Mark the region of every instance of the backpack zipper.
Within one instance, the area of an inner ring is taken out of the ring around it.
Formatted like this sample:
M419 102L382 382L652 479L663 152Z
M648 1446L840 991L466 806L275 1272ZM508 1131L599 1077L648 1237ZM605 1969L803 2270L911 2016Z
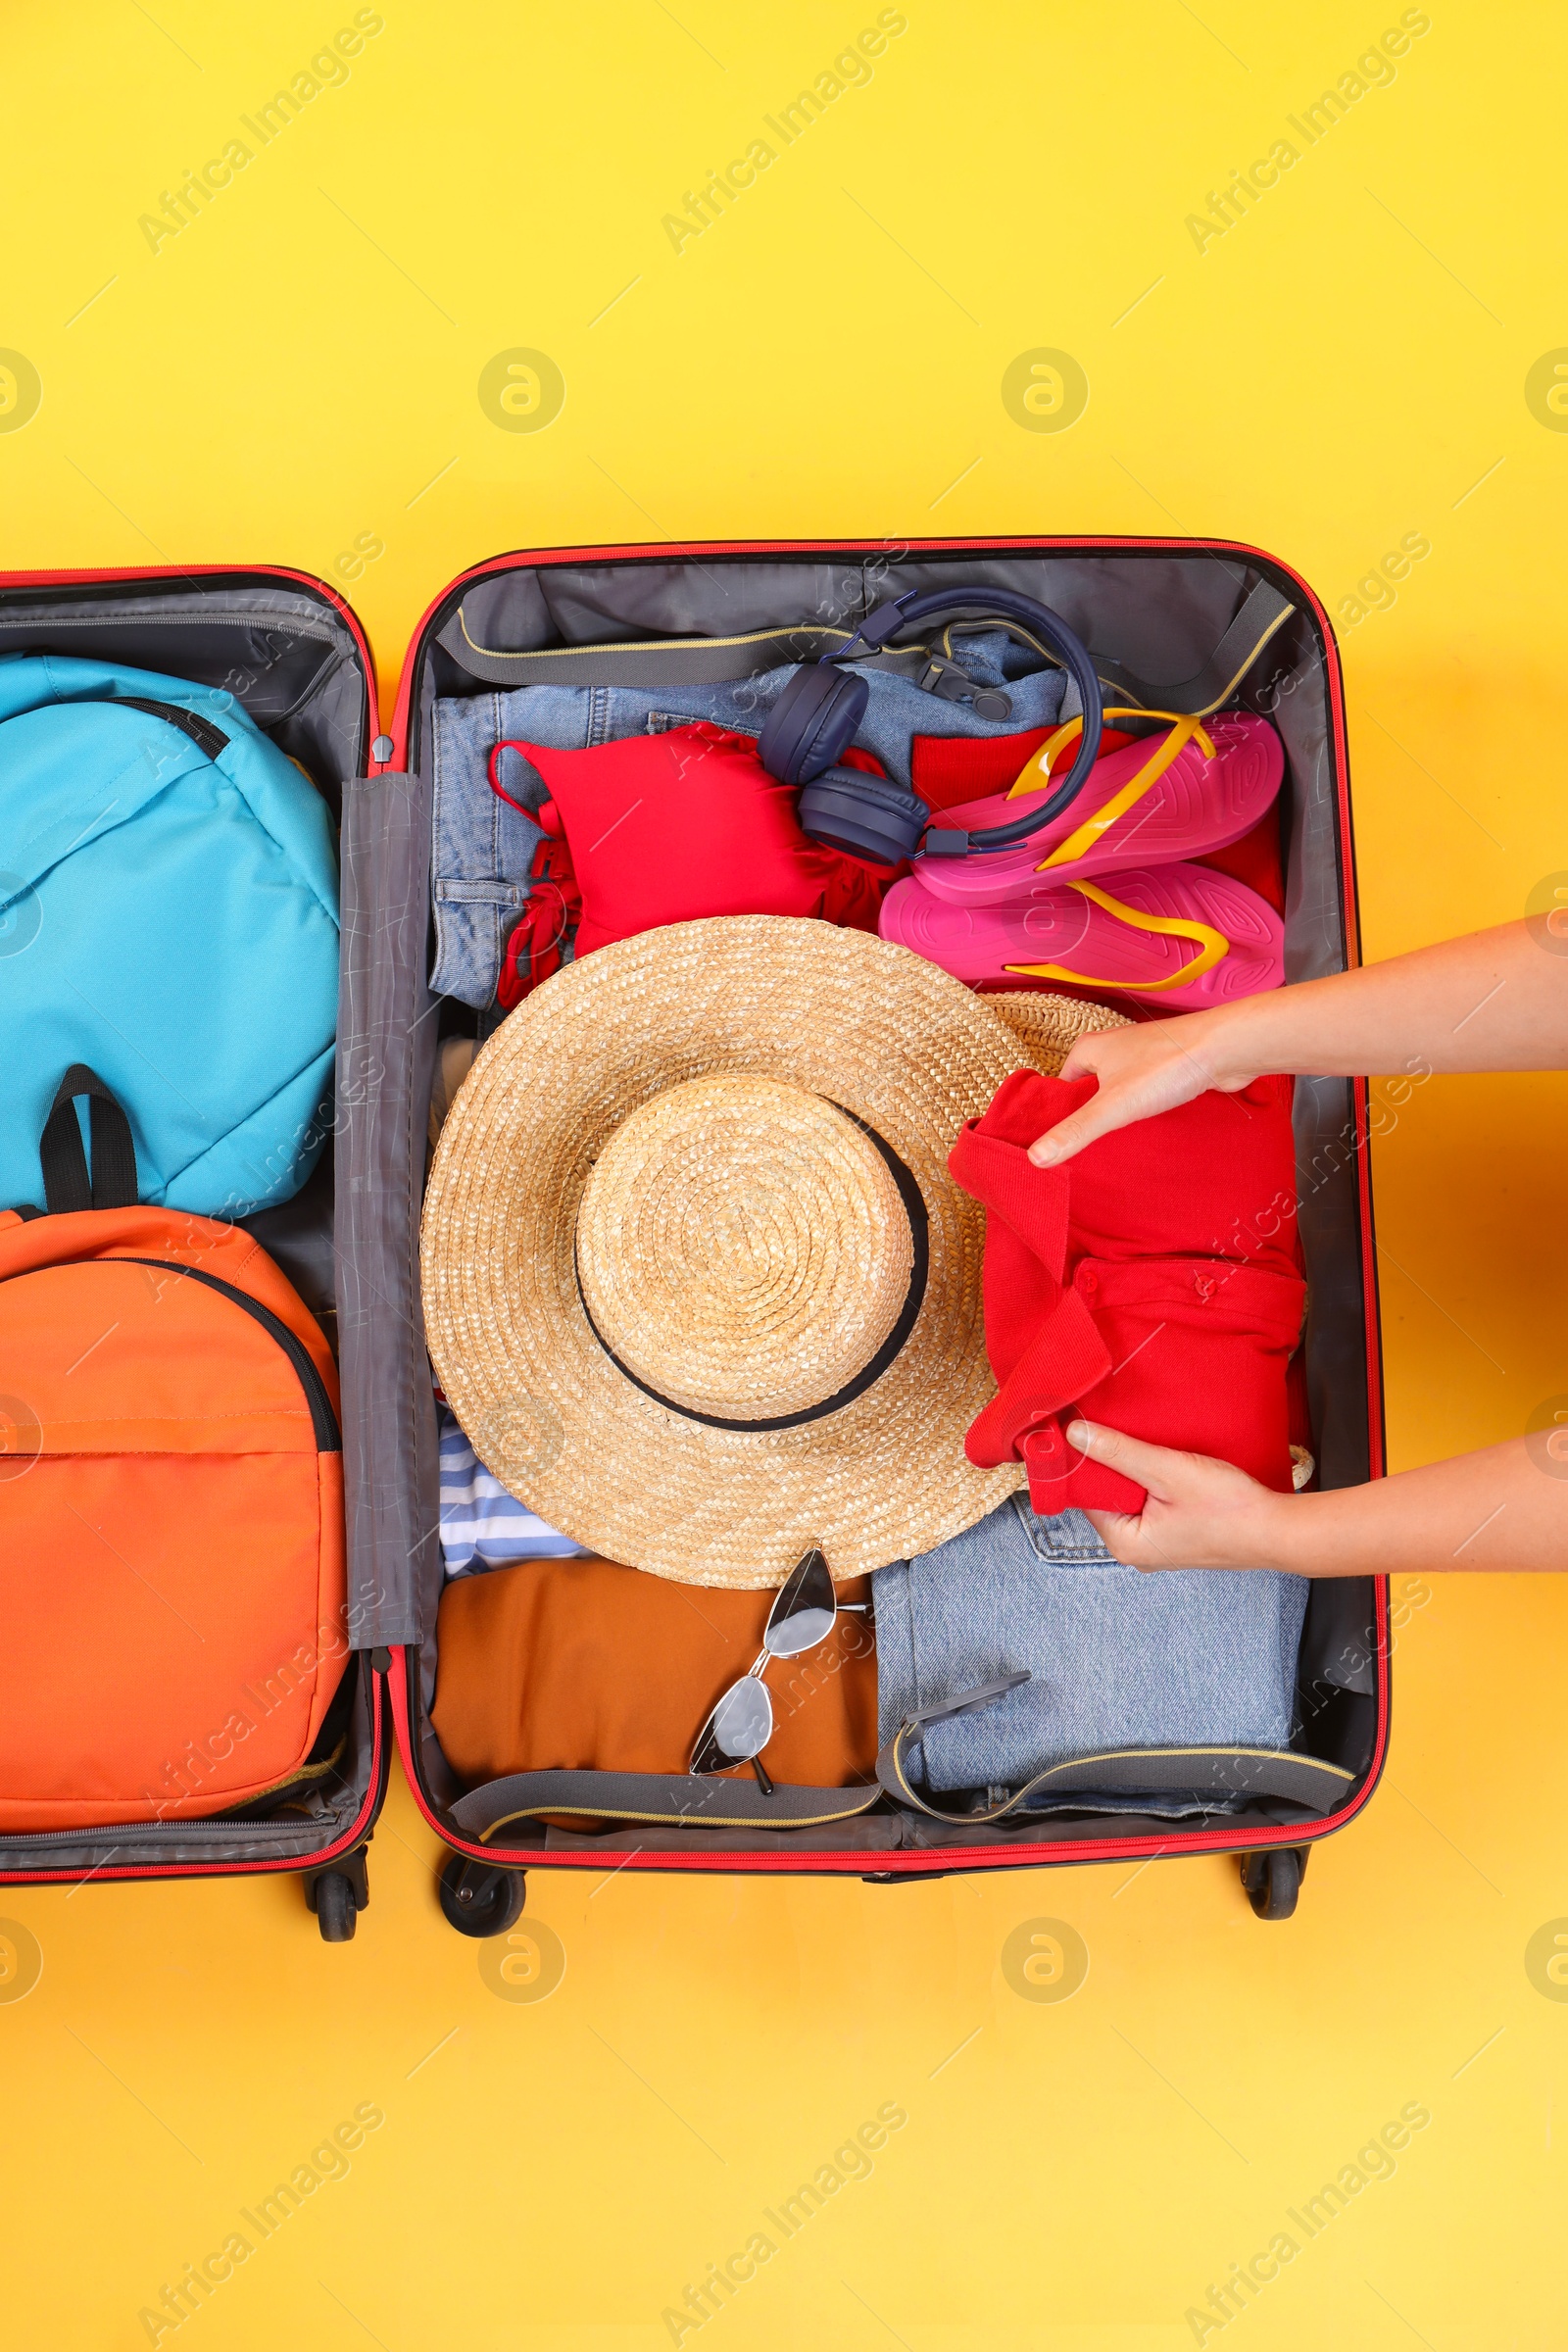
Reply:
M125 1255L64 1262L84 1265L133 1264L168 1271L195 1281L228 1298L262 1327L287 1356L299 1380L310 1408L317 1450L322 1453L342 1453L342 1434L325 1385L306 1346L274 1312L251 1295L220 1277L177 1261ZM41 1274L55 1269L41 1266L29 1271ZM8 1279L26 1279L22 1274Z
M76 1261L84 1263L133 1263L170 1271L197 1282L231 1300L265 1329L289 1358L309 1403L318 1452L342 1453L341 1430L324 1383L305 1345L274 1312L251 1295L220 1277L177 1261L137 1257Z
M114 705L137 709L172 725L186 735L213 760L228 745L230 738L209 719L185 708L155 700L132 696L113 696L104 699Z

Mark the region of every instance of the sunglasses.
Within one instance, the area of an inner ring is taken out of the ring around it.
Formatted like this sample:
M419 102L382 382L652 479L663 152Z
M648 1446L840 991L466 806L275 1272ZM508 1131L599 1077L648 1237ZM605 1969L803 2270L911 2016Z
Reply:
M823 1553L814 1547L804 1555L777 1593L764 1630L762 1651L746 1676L731 1687L717 1702L693 1745L689 1769L693 1775L713 1774L741 1762L750 1762L764 1795L774 1793L774 1786L760 1758L774 1734L772 1698L762 1678L770 1658L796 1658L828 1639L840 1611L864 1614L868 1603L841 1603Z

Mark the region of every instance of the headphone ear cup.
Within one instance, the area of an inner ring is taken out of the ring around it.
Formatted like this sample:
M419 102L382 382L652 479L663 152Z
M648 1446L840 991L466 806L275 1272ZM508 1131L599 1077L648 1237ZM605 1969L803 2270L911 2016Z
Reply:
M758 748L763 766L776 779L794 785L809 782L835 763L851 744L870 696L866 679L818 662L800 665L780 695L761 731Z
M815 842L879 864L895 864L915 856L930 815L927 805L896 783L861 771L834 766L802 788L796 809L802 832Z

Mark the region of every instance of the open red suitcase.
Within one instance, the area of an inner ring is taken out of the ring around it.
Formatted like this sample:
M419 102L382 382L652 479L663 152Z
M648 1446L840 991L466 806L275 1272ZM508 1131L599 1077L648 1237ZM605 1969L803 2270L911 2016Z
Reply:
M453 1851L441 1884L446 1915L467 1935L500 1934L517 1918L528 1866L851 1873L880 1884L974 1869L1234 1852L1255 1910L1272 1919L1290 1915L1310 1842L1348 1823L1375 1788L1389 1737L1388 1599L1381 1580L1325 1580L1312 1586L1300 1656L1298 1747L1338 1768L1343 1792L1327 1810L1260 1796L1194 1825L1087 1811L989 1829L929 1820L891 1802L826 1830L736 1830L631 1821L593 1833L515 1822L488 1842L461 1831L451 1811L463 1794L430 1726L440 1577L436 1421L420 1313L418 1241L427 1105L442 1032L473 1017L429 990L432 710L438 695L481 694L516 680L506 653L840 623L911 587L1010 585L1059 611L1096 654L1152 679L1191 677L1205 662L1252 590L1266 581L1293 606L1239 696L1270 715L1286 743L1287 975L1309 978L1358 958L1343 686L1327 614L1300 578L1259 551L1216 541L804 542L574 549L500 557L461 576L430 607L410 647L390 732L379 730L368 646L352 612L322 582L276 568L14 576L0 584L0 648L87 654L227 686L341 809L343 950L334 1151L297 1200L250 1223L340 1345L355 1693L349 1746L313 1821L209 1821L5 1840L0 1877L10 1883L285 1869L302 1871L324 1936L341 1940L368 1899L364 1849L386 1785L386 1706L420 1809ZM1299 1221L1312 1296L1305 1353L1315 1449L1324 1485L1350 1484L1382 1472L1380 1363L1364 1086L1303 1080L1297 1096Z
M826 1830L730 1830L633 1820L593 1833L514 1821L486 1840L462 1833L450 1810L462 1793L430 1725L440 1583L436 1428L420 1327L417 1241L425 1110L441 1032L463 1011L425 988L430 899L432 709L438 695L481 695L540 673L508 655L855 621L876 602L915 587L1008 585L1059 611L1094 652L1150 679L1187 679L1203 666L1254 588L1268 582L1294 609L1242 688L1242 701L1268 710L1287 743L1288 971L1297 978L1338 968L1357 956L1343 689L1323 608L1296 575L1256 551L1212 542L1011 541L744 544L563 550L496 559L458 579L427 612L407 657L395 718L367 782L350 791L345 817L346 973L341 1083L378 1088L376 1116L347 1129L346 1257L365 1287L344 1342L355 1542L378 1588L371 1623L391 1656L390 1692L402 1754L422 1811L455 1851L442 1884L446 1915L468 1934L500 1933L516 1917L526 1866L854 1873L881 1883L965 1870L1222 1850L1239 1853L1253 1906L1270 1918L1290 1913L1309 1842L1348 1822L1375 1786L1388 1735L1386 1588L1369 1580L1313 1584L1300 1658L1300 1745L1341 1768L1343 1795L1326 1811L1260 1797L1196 1828L1132 1817L1057 1816L1003 1831L931 1821L891 1803ZM1300 1218L1313 1298L1306 1358L1316 1450L1325 1484L1348 1484L1382 1471L1381 1400L1364 1090L1340 1081L1306 1081L1298 1096Z

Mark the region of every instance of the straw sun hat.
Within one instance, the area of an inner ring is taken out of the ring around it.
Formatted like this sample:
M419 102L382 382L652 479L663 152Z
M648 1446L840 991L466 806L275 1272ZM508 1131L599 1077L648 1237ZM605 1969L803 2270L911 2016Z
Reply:
M984 1352L980 1288L984 1212L947 1175L956 1134L1020 1062L1054 1067L1075 1031L1115 1017L1057 999L1023 998L1024 1043L1006 1023L1016 999L983 999L912 952L821 922L760 915L671 925L611 946L568 967L528 998L481 1051L441 1130L422 1221L423 1299L428 1345L449 1401L493 1474L545 1520L602 1555L698 1586L773 1587L814 1544L841 1579L930 1548L974 1523L1023 1482L1021 1465L977 1469L963 1455L963 1433L996 1390Z

